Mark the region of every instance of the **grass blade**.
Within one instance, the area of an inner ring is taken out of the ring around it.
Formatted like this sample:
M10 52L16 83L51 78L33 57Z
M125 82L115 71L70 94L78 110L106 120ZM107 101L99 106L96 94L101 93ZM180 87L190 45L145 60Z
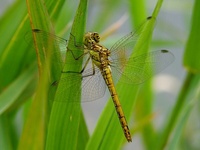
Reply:
M48 65L50 61L50 57L48 60L44 59L43 55L40 55L43 50L43 49L42 45L38 45L38 39L34 38L34 41L37 48L36 49L37 58L39 74L39 82L35 96L32 104L29 111L27 120L26 121L21 138L19 144L18 149L44 149L45 145L46 135L46 131L48 120L48 112L50 112L50 107L47 107L48 97L49 80L48 79L49 72ZM39 0L35 1L31 1L27 0L27 6L30 20L32 29L37 27L48 31L52 30L51 22L45 7L42 1ZM43 41L48 47L47 41ZM58 73L58 70L57 72L54 73ZM54 48L53 46L52 49Z
M161 135L160 141L158 147L159 150L164 149L168 142L172 142L173 143L174 142L170 140L170 136L173 131L175 132L179 132L178 131L174 129L177 124L180 117L180 114L184 111L184 107L188 105L191 102L187 101L187 96L188 96L190 92L189 93L190 89L192 91L194 89L190 88L192 83L192 82L195 78L199 78L198 74L192 74L199 71L199 62L198 58L199 58L200 45L198 41L197 43L199 34L198 26L200 23L198 17L200 14L199 10L200 6L200 2L198 0L196 1L195 1L193 13L192 27L191 31L187 44L185 51L184 60L184 64L188 70L190 72L188 72L185 80L181 90L178 97L176 104L171 114L164 130L162 134ZM196 87L198 87L198 82L196 82Z
M9 87L0 94L0 115L6 111L19 97L24 91L32 80L34 76L35 70L31 67L24 71L24 73L19 76L10 86L9 84ZM12 95L10 94L11 92L12 94Z
M184 65L189 72L191 72L196 73L200 71L200 60L199 62L200 53L199 48L200 50L199 36L200 32L198 26L199 28L200 23L199 19L200 15L199 8L200 10L200 2L197 0L196 0L194 4L193 13L192 23L191 30L188 41L186 47L184 55L184 62L183 60Z
M73 89L67 90L66 85L73 81L67 81L66 79L66 82L59 82L58 88L57 91L53 105L50 118L48 134L47 138L46 149L68 149L72 150L85 145L85 141L80 141L79 134L79 130L80 132L83 128L83 133L87 132L86 131L84 127L80 130L80 125L84 124L83 118L82 118L81 114L81 110L80 103L76 103L68 102L73 100L74 98L74 92L75 94L77 89ZM76 37L76 40L79 44L81 41L82 43L85 26L86 19L87 5L87 0L82 0L79 5L72 27L71 34ZM76 48L74 44L73 38L71 35L69 42L69 49L74 49ZM73 68L73 64L72 66L66 66L65 65L64 70L68 69L73 70L79 69L80 71L81 63L79 68ZM68 74L63 73L60 78L67 78ZM70 58L71 55L67 53L67 62L69 59L73 59L75 58ZM62 92L58 95L59 91L64 91L62 90L66 90L66 92ZM66 101L64 102L59 102L61 101Z

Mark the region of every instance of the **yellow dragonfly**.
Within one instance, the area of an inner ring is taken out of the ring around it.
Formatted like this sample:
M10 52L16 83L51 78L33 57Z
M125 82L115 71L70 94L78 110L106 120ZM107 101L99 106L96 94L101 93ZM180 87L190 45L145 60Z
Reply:
M109 90L111 96L123 130L125 136L128 142L132 142L130 131L119 99L118 94L115 87L116 82L121 78L120 81L129 84L138 84L142 83L151 77L155 74L159 72L169 65L174 60L174 56L170 51L166 50L159 50L146 53L134 57L130 57L130 55L138 38L142 32L142 29L151 18L152 17L148 17L146 22L137 30L134 32L132 32L122 38L118 41L109 49L100 44L100 35L96 32L87 32L84 37L83 45L77 44L74 36L72 35L74 42L74 44L84 53L80 56L76 57L73 50L67 49L71 52L73 59L74 57L72 64L74 65L80 58L84 56L89 56L84 61L82 70L77 72L72 70L62 72L65 73L72 74L71 80L74 81L72 85L66 85L70 88L78 83L82 82L81 90L82 101L89 101L98 99L104 96L106 88L106 85ZM46 32L39 29L33 29L32 31L40 41L44 41L47 39L53 39L54 42L66 52L67 40Z

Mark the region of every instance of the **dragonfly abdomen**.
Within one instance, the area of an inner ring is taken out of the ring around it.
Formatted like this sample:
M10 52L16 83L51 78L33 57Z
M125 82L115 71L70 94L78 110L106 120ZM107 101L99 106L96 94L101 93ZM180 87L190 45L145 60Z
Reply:
M102 74L107 85L109 90L114 104L122 127L124 132L124 134L128 142L131 142L132 141L130 132L125 116L119 100L114 84L112 78L111 70L109 66L107 67L106 67L102 70Z

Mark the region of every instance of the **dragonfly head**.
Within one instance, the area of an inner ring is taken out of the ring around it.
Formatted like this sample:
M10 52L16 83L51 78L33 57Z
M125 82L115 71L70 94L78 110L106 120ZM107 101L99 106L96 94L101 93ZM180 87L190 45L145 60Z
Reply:
M84 37L84 45L88 47L92 46L94 44L99 43L100 39L100 37L98 33L96 32L87 32Z

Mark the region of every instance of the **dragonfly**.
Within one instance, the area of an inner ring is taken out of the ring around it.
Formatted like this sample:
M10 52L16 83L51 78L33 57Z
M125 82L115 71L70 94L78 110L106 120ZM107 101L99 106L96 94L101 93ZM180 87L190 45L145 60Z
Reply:
M118 41L109 49L104 46L100 43L100 35L96 32L88 32L84 35L83 44L81 45L77 44L74 36L72 35L74 40L74 44L82 52L81 56L76 57L73 50L67 48L68 41L65 39L39 29L33 29L32 31L41 42L48 39L52 39L64 52L68 51L72 53L73 61L71 64L75 64L82 57L86 58L83 64L82 70L78 71L79 72L68 70L70 71L62 71L62 73L72 74L71 80L74 80L73 84L67 86L70 88L81 82L82 82L81 93L76 93L81 95L83 101L89 101L98 99L104 96L105 92L107 86L114 104L119 120L125 136L128 142L132 141L131 135L125 115L121 105L117 91L115 87L116 83L120 81L127 84L139 84L144 82L151 77L165 68L171 63L173 62L174 58L173 54L169 51L164 49L150 52L134 56L131 53L136 43L143 31L144 26L153 18L149 16L146 21L134 32L132 32L127 35L123 37ZM30 35L26 38L29 39ZM64 79L62 79L58 82L60 82Z

